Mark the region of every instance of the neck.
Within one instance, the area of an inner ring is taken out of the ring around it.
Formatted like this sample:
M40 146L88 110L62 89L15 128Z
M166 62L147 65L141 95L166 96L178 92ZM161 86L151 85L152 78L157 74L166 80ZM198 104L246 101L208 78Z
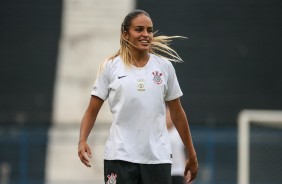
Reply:
M149 59L149 54L146 50L146 52L135 52L133 55L133 57L135 61L134 60L134 65L137 67L142 67L146 65Z

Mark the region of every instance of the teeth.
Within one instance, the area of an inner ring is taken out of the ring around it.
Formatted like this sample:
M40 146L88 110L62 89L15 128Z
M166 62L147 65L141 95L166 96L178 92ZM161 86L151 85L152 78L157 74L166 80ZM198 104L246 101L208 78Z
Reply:
M143 43L149 43L149 41L145 40L140 41Z

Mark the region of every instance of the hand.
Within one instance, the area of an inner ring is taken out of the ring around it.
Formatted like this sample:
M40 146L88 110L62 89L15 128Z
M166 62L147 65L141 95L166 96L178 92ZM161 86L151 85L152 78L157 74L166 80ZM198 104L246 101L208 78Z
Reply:
M91 156L91 151L87 143L85 142L79 142L78 149L78 155L83 164L84 164L88 167L91 167L89 159L85 156L87 155L90 159L92 155Z
M190 172L190 176L188 180L186 181L189 182L193 181L196 177L198 169L198 163L197 159L189 159L186 161L185 172L184 170L184 175L187 176L189 170Z

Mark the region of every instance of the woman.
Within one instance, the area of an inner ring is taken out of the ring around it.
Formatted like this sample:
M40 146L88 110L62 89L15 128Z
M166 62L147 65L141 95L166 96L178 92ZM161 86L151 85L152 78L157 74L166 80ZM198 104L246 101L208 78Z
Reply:
M113 118L110 134L106 144L104 159L104 175L105 183L130 184L149 184L153 183L160 184L171 184L171 170L172 156L170 143L166 126L166 111L165 103L167 103L171 113L171 117L186 148L189 158L186 163L184 174L186 176L189 170L191 174L189 181L194 180L197 173L198 165L196 153L193 145L188 123L186 116L179 99L182 93L178 83L173 65L167 60L171 58L161 57L156 51L172 56L172 60L181 60L177 53L167 45L173 37L162 36L154 37L153 28L153 24L147 12L140 10L134 10L127 15L124 20L121 27L121 37L120 41L121 47L119 51L102 64L100 71L91 94L90 102L81 122L80 136L78 150L78 154L81 160L86 166L90 167L89 160L86 156L91 157L91 151L87 143L87 139L94 124L98 113L104 101L108 99Z

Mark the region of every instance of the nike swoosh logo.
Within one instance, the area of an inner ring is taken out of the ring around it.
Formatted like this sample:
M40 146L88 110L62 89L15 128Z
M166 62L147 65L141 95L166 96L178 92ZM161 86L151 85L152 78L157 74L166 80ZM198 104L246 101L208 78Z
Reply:
M125 76L118 76L118 79L120 79L127 76L128 75L123 75Z

